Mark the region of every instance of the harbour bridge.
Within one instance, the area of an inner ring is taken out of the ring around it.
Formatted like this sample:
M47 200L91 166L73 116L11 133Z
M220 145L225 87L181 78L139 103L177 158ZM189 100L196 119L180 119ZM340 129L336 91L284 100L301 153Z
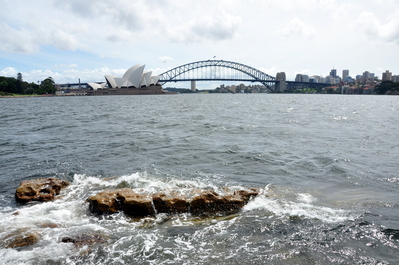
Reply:
M159 83L163 85L169 82L183 82L192 81L192 90L195 85L195 81L231 81L254 82L258 82L264 85L268 90L285 90L288 86L289 88L296 87L317 87L330 85L326 84L309 82L303 82L285 81L285 73L283 77L277 73L277 77L271 76L257 69L247 65L235 62L222 60L204 60L185 64L174 68L161 74L160 75Z
M174 68L159 75L159 83L163 85L170 82L191 82L191 88L195 91L195 81L230 81L253 82L258 82L265 86L268 90L281 91L291 90L305 88L318 88L330 86L330 84L323 83L307 82L286 81L285 73L278 73L276 77L267 74L253 67L240 63L222 60L204 60L185 64ZM68 89L74 89L87 88L88 83L77 83L62 84L59 86Z

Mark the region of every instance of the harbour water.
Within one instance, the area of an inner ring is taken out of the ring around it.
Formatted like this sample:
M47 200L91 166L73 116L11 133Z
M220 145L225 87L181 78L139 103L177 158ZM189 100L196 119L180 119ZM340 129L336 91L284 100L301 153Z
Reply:
M0 98L0 242L0 264L399 264L399 208L398 199L399 177L399 98L394 96L305 95L276 94L183 94L181 95L15 98ZM222 193L227 189L258 188L262 193L252 200L238 214L205 218L182 214L168 216L163 214L141 219L133 219L121 213L100 216L90 213L85 199L101 190L129 187L136 191L150 193L167 190L184 191L200 188ZM56 177L72 182L54 202L19 204L15 203L14 192L21 181L41 177ZM33 232L39 235L39 241L31 246L7 249L5 243L9 234ZM79 246L61 241L65 237L77 237L82 235L100 235L106 242L91 246Z

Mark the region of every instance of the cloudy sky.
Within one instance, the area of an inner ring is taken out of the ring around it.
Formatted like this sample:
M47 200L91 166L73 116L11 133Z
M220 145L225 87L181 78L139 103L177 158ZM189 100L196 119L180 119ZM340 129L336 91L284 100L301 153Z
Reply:
M0 0L0 76L16 76L20 71L25 81L36 82L50 76L58 83L77 82L80 77L82 82L102 81L104 75L111 74L122 76L127 69L136 64L146 64L146 69L158 74L183 64L213 58L238 62L257 68L271 75L284 71L291 81L297 73L326 76L333 67L342 76L342 69L349 69L351 77L369 71L380 77L383 71L388 70L399 75L399 0L208 0L29 0Z

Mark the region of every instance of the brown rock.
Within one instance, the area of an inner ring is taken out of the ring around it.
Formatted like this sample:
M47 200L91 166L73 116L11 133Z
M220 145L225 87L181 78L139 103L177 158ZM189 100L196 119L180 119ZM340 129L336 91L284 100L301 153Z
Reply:
M187 212L189 211L190 203L187 199L187 197L181 195L171 196L167 195L164 193L157 193L152 195L153 203L157 213L182 213Z
M155 214L154 208L152 202L152 198L147 195L142 195L135 192L129 188L122 188L124 189L110 190L101 192L96 195L92 196L88 199L90 211L94 213L114 213L121 210L122 211L129 215L141 217Z
M55 178L38 178L38 179L22 181L20 185L17 189L15 193L15 197L18 202L24 202L22 203L33 201L49 201L54 200L55 196L59 194L61 190L69 185L69 182Z
M249 190L243 190L235 191L234 194L239 196L244 200L245 204L252 198L256 197L259 193L259 189L255 189L253 188L248 191Z
M138 194L134 192L131 190L130 192L126 192L121 194L118 194L116 200L117 198L118 203L120 203L120 209L129 215L139 217L143 216L154 215L155 214L155 210L153 205L151 196L147 195Z
M156 193L150 196L136 193L128 187L121 189L104 191L92 196L88 199L90 211L94 213L114 213L118 211L122 211L131 216L138 217L150 216L159 213L165 213L172 214L189 212L194 215L204 216L206 215L229 214L238 212L250 199L258 194L258 190L243 190L232 193L228 193L222 196L211 190L206 191L202 191L196 196L189 200L187 197L180 194L174 194Z
M245 204L245 203L241 196L233 194L229 194L224 196L220 196L220 195L213 191L203 191L200 195L193 198L191 202L191 207L190 209L192 214L202 216L206 215L225 214L230 214L238 212Z
M91 212L96 213L102 214L103 213L114 213L118 211L119 209L119 205L116 200L117 194L120 192L124 192L124 190L129 188L124 188L126 189L111 190L103 191L99 193L96 195L92 196L87 200L89 203L89 208Z

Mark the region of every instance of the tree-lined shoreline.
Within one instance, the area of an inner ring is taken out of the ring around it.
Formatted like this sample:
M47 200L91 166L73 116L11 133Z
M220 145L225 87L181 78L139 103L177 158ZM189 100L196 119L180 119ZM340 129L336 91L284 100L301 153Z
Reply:
M42 81L38 81L37 84L33 82L29 83L25 81L23 81L22 74L18 72L17 78L0 76L0 97L7 97L19 95L36 95L51 94L55 94L56 90L55 83L51 76Z

